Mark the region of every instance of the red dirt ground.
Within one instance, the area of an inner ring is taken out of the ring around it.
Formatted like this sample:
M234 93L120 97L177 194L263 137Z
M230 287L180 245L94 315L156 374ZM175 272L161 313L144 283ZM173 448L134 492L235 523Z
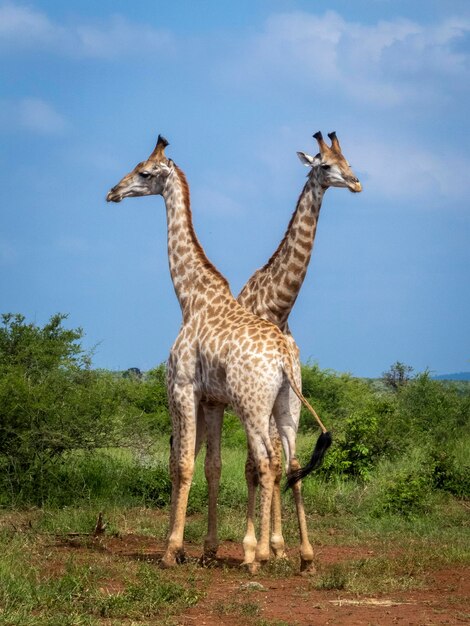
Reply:
M227 542L220 546L217 562L213 568L204 569L206 596L177 619L178 626L250 626L264 620L265 625L280 623L284 626L320 626L327 625L354 626L364 625L375 626L424 626L466 624L470 623L470 569L456 566L428 573L426 587L415 590L370 596L353 594L336 590L316 590L311 578L288 574L282 578L263 576L248 578L246 573L241 573L242 549L238 544ZM106 537L99 541L102 549L123 559L129 558L157 562L163 554L163 546L148 537L125 535L119 538ZM379 555L364 546L323 546L317 548L316 561L320 567ZM186 545L189 558L197 558L201 547ZM170 577L181 579L185 568L168 571ZM108 593L120 593L113 586L113 581L106 581L103 585ZM244 585L252 581L261 584L264 589L245 589ZM257 616L247 615L247 611L255 609L259 607ZM237 616L237 606L242 613Z

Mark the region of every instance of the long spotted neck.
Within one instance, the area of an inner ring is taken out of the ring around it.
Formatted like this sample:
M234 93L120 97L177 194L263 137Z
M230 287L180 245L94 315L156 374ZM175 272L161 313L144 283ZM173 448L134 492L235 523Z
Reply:
M267 264L256 272L249 280L237 298L240 304L257 315L268 320L277 325L283 330L287 330L287 320L295 302L306 274L313 247L320 210L325 189L320 184L317 178L317 171L313 169L303 189L283 239Z
M227 281L208 259L197 237L193 226L190 205L189 189L184 173L176 165L169 176L163 192L167 213L169 267L176 295L179 301L185 322L196 310L200 310L204 304L204 295L209 290L214 290L228 297L232 297Z

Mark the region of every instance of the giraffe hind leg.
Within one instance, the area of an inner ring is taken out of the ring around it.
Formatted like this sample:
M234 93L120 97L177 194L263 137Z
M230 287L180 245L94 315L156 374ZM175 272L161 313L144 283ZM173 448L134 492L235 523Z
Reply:
M224 405L219 403L205 402L203 406L205 421L205 426L207 435L206 440L205 474L208 485L208 531L204 541L203 563L212 561L217 556L218 543L217 520L217 503L221 471L221 455L220 450L222 423L223 423Z
M273 416L270 418L270 435L271 441L274 451L273 464L274 478L272 502L271 508L272 524L270 544L273 554L276 559L286 558L285 543L282 531L281 485L282 475L282 451L281 440Z
M268 425L269 421L269 412L267 417L259 419L257 426L245 421L245 428L250 445L250 451L254 462L259 483L260 495L259 511L260 515L260 528L259 539L256 544L254 560L249 563L250 572L256 572L260 565L269 560L270 552L270 544L271 508L274 480L274 473L273 462L274 452L270 442ZM249 502L249 510L254 511L253 502ZM244 549L246 544L244 540Z
M296 457L296 436L299 416L300 414L300 404L298 399L287 385L284 385L277 398L273 409L273 413L283 446L286 459L287 471L288 475L294 474L301 467ZM296 509L299 530L300 542L301 571L307 573L314 573L313 558L313 549L308 537L308 532L305 511L301 491L301 480L294 484L292 488Z
M247 485L248 500L247 505L246 531L243 541L244 558L243 565L250 566L255 560L257 541L255 527L256 492L259 481L255 460L248 445L247 459L245 465L245 477Z

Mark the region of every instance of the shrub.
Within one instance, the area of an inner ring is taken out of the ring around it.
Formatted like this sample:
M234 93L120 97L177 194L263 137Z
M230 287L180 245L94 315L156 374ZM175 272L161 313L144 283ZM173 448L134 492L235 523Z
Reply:
M447 492L460 498L470 498L470 464L466 464L459 466L454 456L447 451L439 450L435 450L432 456L432 477L433 487Z
M409 382L413 368L402 363L398 361L387 371L383 373L382 378L383 383L388 387L396 391Z
M137 419L142 430L142 434L151 437L164 433L169 436L171 432L171 423L169 415L166 385L166 366L162 364L147 372L143 378L132 376L124 377L114 382L119 390L124 418L124 426L131 437L135 433L135 420Z
M339 475L367 479L382 458L395 459L418 446L427 446L429 450L451 450L453 443L470 432L470 394L468 388L431 379L427 371L410 379L406 376L409 368L403 366L398 384L389 388L372 381L355 378L347 374L337 374L328 370L322 370L315 366L304 366L302 371L304 391L326 425L333 432L333 443L319 472L324 477ZM446 489L456 493L466 493L465 471L456 469L463 464L448 460L442 470L435 469L440 477L435 484L447 485ZM300 432L307 432L314 427L311 416L302 410ZM428 455L428 462L434 467L436 459L440 458L437 452L435 458ZM392 369L403 364L397 363Z
M246 446L246 436L245 431L238 417L232 412L229 410L225 412L222 434L222 440L223 444L229 447L241 447Z
M160 508L164 507L170 503L171 491L171 481L167 467L162 464L158 464L154 466L142 465L134 467L132 473L127 476L128 485L124 485L132 495L142 499L142 504L149 506Z
M2 474L3 490L7 489L13 499L20 494L30 493L37 504L47 497L51 472L56 472L61 459L68 452L76 450L88 450L115 445L121 443L120 398L111 374L92 370L90 355L81 348L82 329L70 330L63 328L64 315L55 315L42 328L33 324L26 324L23 315L2 315L3 326L0 330L0 460L3 470Z
M0 504L68 505L80 499L128 500L158 507L168 505L171 488L166 462L150 462L161 442L162 460L167 458L170 423L165 383L166 369L162 364L140 377L91 369L91 355L81 347L82 330L64 328L65 315L55 315L43 327L26 323L23 315L2 315L0 330ZM470 438L470 386L432 380L427 372L390 388L379 381L369 381L308 365L303 367L303 390L333 435L333 443L319 472L321 479L317 491L306 486L306 495L318 510L350 510L360 492L375 515L393 514L408 515L427 509L431 490L444 491L460 498L470 496L468 449ZM232 510L246 500L246 489L243 478L246 437L238 418L229 411L225 417L222 437L224 470L219 503ZM207 506L207 488L202 464L199 460L189 503L190 512L206 511ZM300 459L310 456L312 443L317 436L317 426L309 412L302 410L299 443ZM335 495L326 486L327 481L334 485ZM360 484L369 479L367 488Z
M323 476L330 476L334 474L358 477L366 479L380 456L387 450L389 443L383 432L383 423L389 419L394 409L394 399L385 395L377 394L368 382L345 374L340 375L327 370L320 370L317 365L304 367L302 371L304 392L318 411L323 421L333 432L333 446L326 456L320 472ZM313 425L311 415L301 412L301 433Z
M342 431L335 440L335 444L327 458L322 469L322 474L329 474L333 473L359 477L366 480L374 465L377 454L372 441L376 438L378 422L377 416L371 413L353 413L345 419Z
M439 446L446 442L451 442L469 430L470 422L470 394L462 394L455 385L448 385L430 378L428 371L418 375L397 394L397 408L395 428L399 430L404 441L415 440L432 442Z
M424 446L415 448L393 461L385 460L380 463L374 476L374 480L369 495L369 507L373 516L380 517L387 515L400 515L406 517L418 515L428 510L431 500L433 466L429 463L430 457L430 450Z
M390 479L374 511L377 516L384 514L397 514L408 516L422 513L426 510L428 502L427 494L429 489L429 477L409 472Z

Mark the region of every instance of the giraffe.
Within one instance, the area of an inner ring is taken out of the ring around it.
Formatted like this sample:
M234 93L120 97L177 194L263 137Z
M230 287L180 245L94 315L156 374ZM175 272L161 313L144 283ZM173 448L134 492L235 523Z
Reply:
M303 152L297 152L301 162L310 168L308 176L285 234L278 247L267 263L253 274L237 297L238 302L246 309L278 326L290 340L296 358L294 364L297 378L300 379L299 350L288 328L288 317L293 307L306 274L312 251L324 193L330 186L347 188L353 192L360 192L362 188L343 155L335 132L329 133L331 148L326 144L320 131L312 135L318 142L319 152L314 158ZM274 421L270 420L270 430L273 447L276 455L274 463L275 477L272 504L272 524L271 549L277 558L285 557L285 544L282 534L280 484L282 475L281 456L281 444ZM217 470L206 472L209 482L209 503L208 532L205 544L206 558L213 558L217 550L217 532L216 505L210 500L217 496L221 460L207 459L218 448L211 442L206 455L206 466ZM254 520L257 477L253 458L249 450L245 469L248 491L247 528L244 540L245 562L253 562L256 543ZM299 524L301 543L301 570L314 573L312 548L308 538L305 516L300 491L300 482L293 489ZM300 401L289 389L291 414L295 416L297 429L300 414ZM287 484L295 483L292 475Z
M180 331L171 349L168 364L167 385L173 437L170 458L172 489L169 536L162 562L162 567L173 567L184 555L183 542L187 503L194 467L198 408L201 403L208 423L212 407L231 405L243 424L258 476L260 489L260 536L250 568L253 572L269 558L270 513L274 478L273 463L274 452L269 433L269 417L273 414L283 445L289 471L300 469L295 454L295 435L286 388L291 387L300 400L315 416L322 431L316 447L321 455L331 439L329 433L301 392L299 380L294 371L295 356L288 340L277 326L248 312L235 300L225 279L206 256L193 227L188 184L182 170L164 154L168 141L159 135L155 148L149 157L138 165L107 193L107 201L118 202L125 198L147 195L162 195L166 206L169 268L183 319ZM220 427L220 420L214 420L214 430Z

